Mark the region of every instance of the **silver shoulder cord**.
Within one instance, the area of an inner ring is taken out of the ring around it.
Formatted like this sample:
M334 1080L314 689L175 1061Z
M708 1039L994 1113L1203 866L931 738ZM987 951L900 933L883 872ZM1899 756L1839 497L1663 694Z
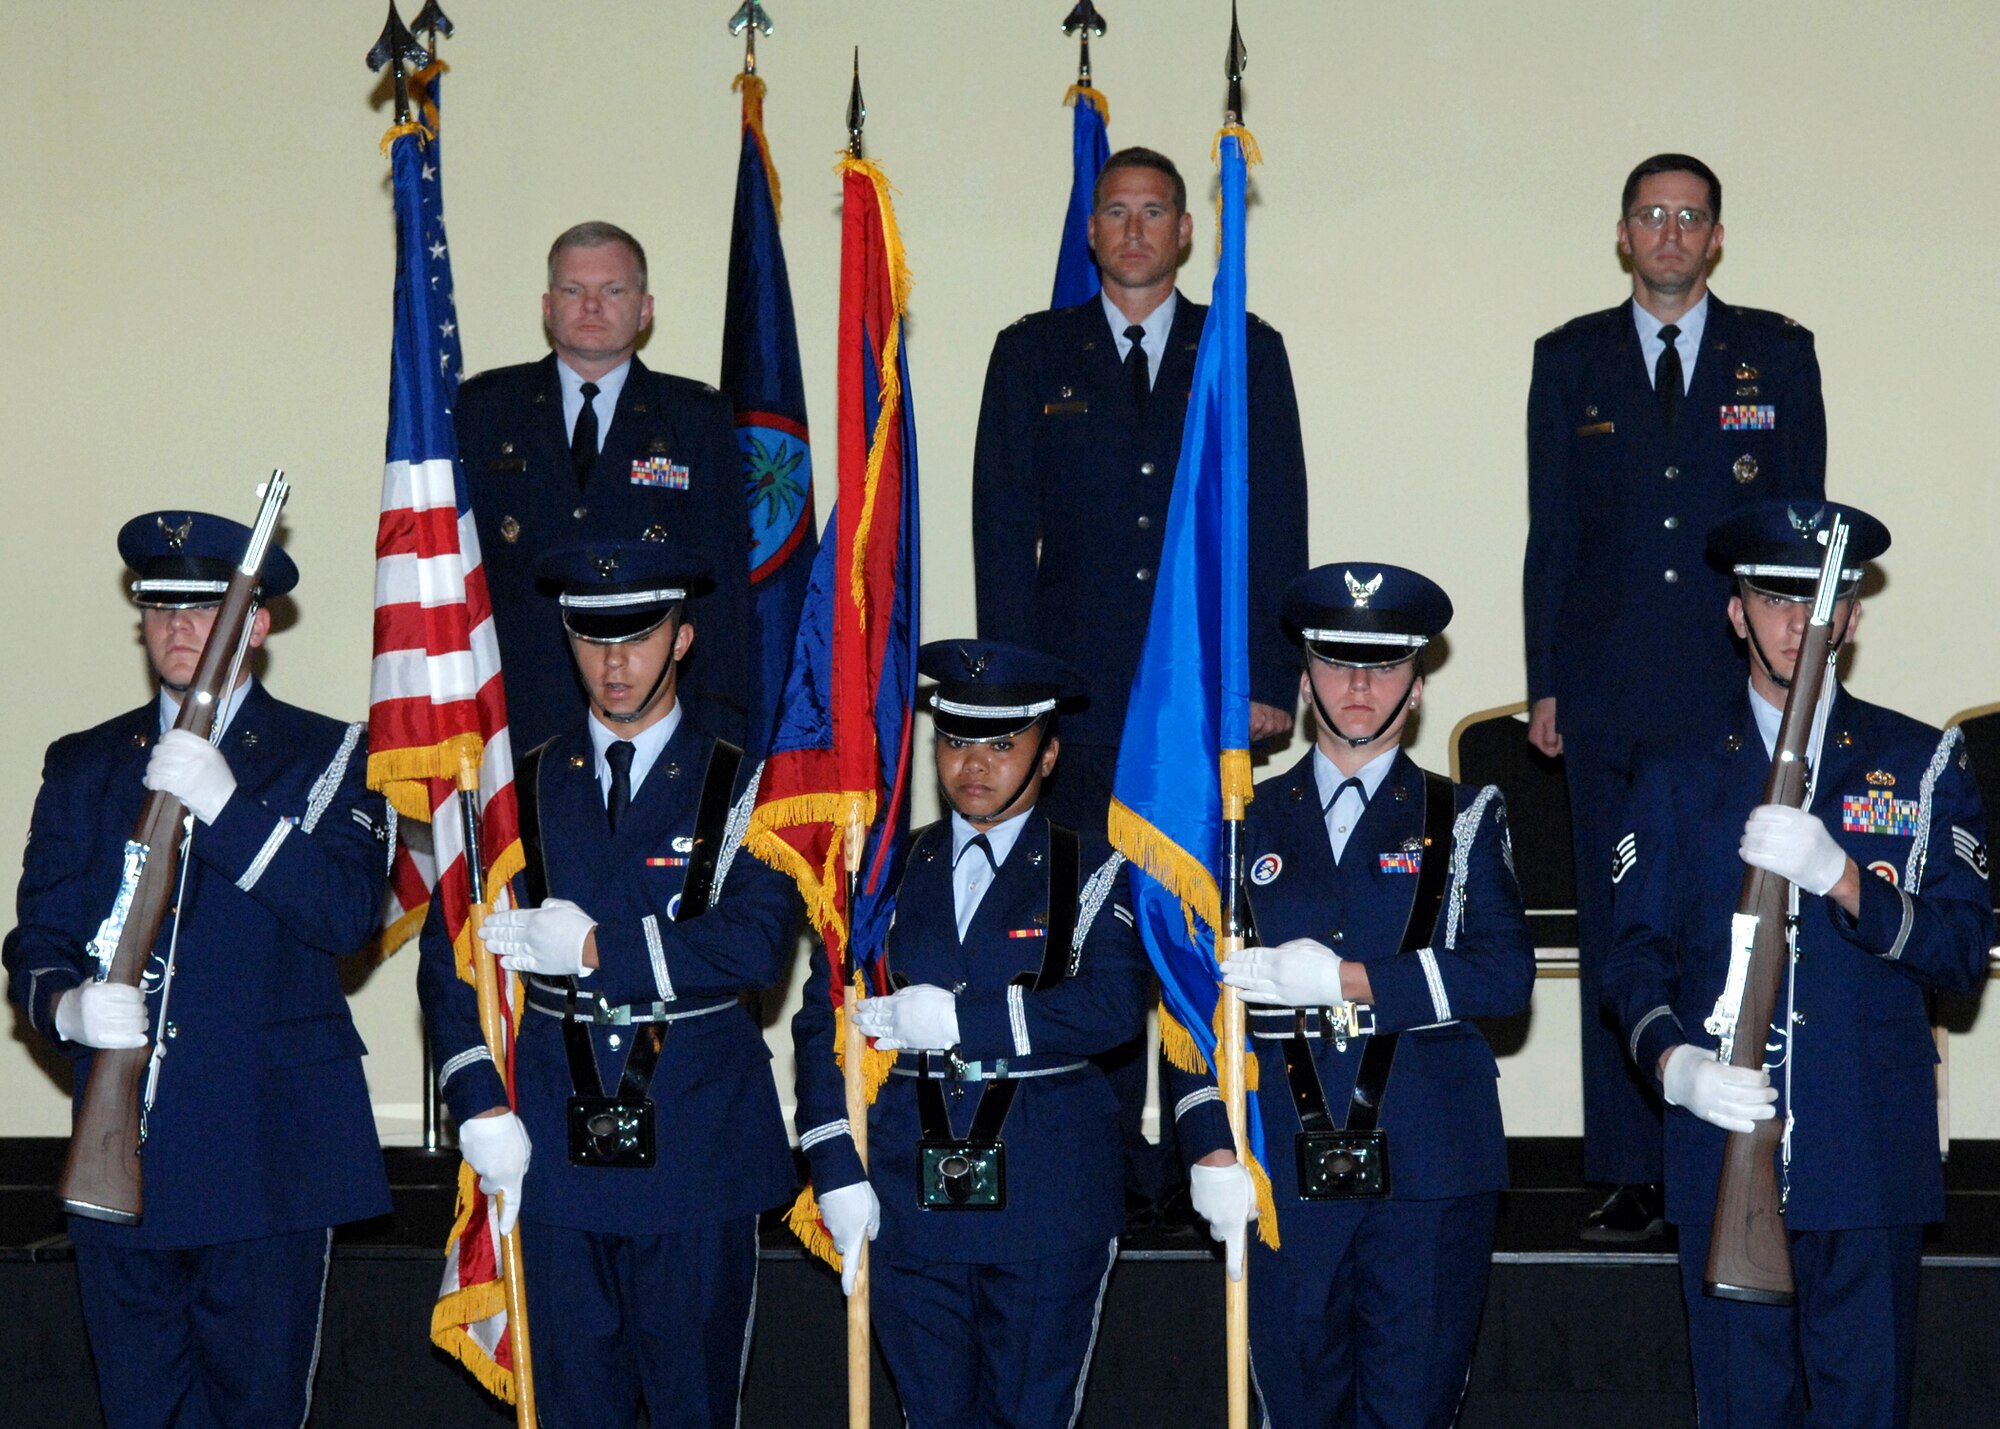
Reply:
M155 1103L162 1064L167 1053L170 1035L167 1015L176 963L181 911L184 907L197 821L191 811L183 811L180 862L173 912L173 925L162 975L158 1018L139 1115L139 1143L143 1147L148 1135L149 1114ZM248 650L255 609L253 604L251 621L247 619L232 658L222 700L224 707L235 690ZM212 747L218 747L224 732L224 709L218 709L208 738Z

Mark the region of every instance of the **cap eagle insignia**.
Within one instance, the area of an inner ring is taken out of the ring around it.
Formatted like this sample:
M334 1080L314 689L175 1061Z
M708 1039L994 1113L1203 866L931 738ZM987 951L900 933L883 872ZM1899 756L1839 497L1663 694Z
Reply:
M1824 507L1817 508L1810 517L1801 517L1796 507L1787 506L1787 513L1793 528L1803 539L1811 539L1820 526L1825 514Z
M182 549L187 538L191 533L194 520L191 515L184 519L176 526L170 527L163 516L155 517L158 527L170 550L177 551Z
M978 653L962 648L958 652L968 679L976 680L982 677L988 663L988 656L983 653Z
M615 550L603 553L592 553L590 558L601 578L610 578L617 569L620 562L619 553Z
M1380 572L1371 580L1365 584L1358 580L1350 570L1344 573L1347 590L1353 600L1354 609L1366 609L1373 595L1377 593L1383 583L1383 576Z

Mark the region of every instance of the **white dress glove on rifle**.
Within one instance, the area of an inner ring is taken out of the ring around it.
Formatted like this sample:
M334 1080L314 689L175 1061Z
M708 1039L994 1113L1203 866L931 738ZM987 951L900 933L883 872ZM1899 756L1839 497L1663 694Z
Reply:
M237 788L236 780L221 752L202 738L186 730L173 729L162 735L151 753L141 781L147 789L166 793L180 800L203 824L212 824Z
M877 1239L880 1223L880 1202L871 1185L863 1180L819 1194L817 1200L821 1219L832 1238L842 1261L841 1284L844 1295L852 1295L859 1270L863 1243Z
M1710 1052L1685 1043L1670 1052L1661 1075L1666 1102L1686 1109L1707 1122L1732 1132L1751 1133L1756 1122L1772 1119L1775 1114L1776 1089L1771 1087L1768 1070L1743 1068L1718 1061Z
M118 983L87 982L64 993L57 1001L54 1017L55 1030L61 1039L96 1049L135 1049L147 1046L149 1020L144 997L138 988Z
M1190 1198L1194 1208L1208 1224L1212 1239L1224 1242L1226 1273L1231 1280L1242 1280L1247 1243L1247 1225L1258 1215L1254 1186L1247 1170L1240 1162L1225 1166L1194 1165L1190 1171Z
M1260 1005L1310 1008L1337 1005L1346 1001L1341 991L1340 969L1342 960L1327 946L1310 938L1297 938L1274 947L1248 947L1231 956L1224 966L1224 983L1237 989L1245 1002Z
M500 1197L496 1227L503 1237L512 1231L519 1213L524 1179L531 1156L531 1142L519 1117L511 1111L470 1119L457 1128L462 1157L478 1175L481 1192Z
M1783 877L1807 893L1824 896L1845 874L1848 856L1818 817L1801 810L1782 805L1762 805L1754 809L1748 818L1739 847L1740 856L1745 863Z
M481 925L481 936L489 951L510 971L548 976L586 977L592 972L583 962L586 941L597 924L575 902L552 897L535 909L507 909L488 916Z
M856 1025L864 1035L875 1039L878 1047L888 1050L946 1050L959 1044L959 1031L955 995L934 985L916 985L889 995L863 1000L855 1013Z

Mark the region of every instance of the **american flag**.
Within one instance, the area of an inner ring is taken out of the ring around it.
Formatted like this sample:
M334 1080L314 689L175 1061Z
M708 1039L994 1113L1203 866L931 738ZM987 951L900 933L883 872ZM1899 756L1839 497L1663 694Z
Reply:
M382 791L400 818L427 825L428 838L399 839L384 943L391 948L420 928L432 898L440 899L461 976L471 982L471 906L464 818L455 779L463 757L479 766L479 844L488 899L504 907L508 880L523 864L499 656L467 488L458 461L451 411L459 374L456 322L440 195L435 69L418 78L428 127L398 126L390 135L398 252L386 460L376 550L375 632L371 687L369 783ZM512 1399L512 1359L491 1204L462 1165L455 1223L447 1246L445 1277L433 1315L432 1339L466 1364L491 1392ZM502 979L509 1017L497 1058L512 1093L512 1030L518 1015L513 978Z

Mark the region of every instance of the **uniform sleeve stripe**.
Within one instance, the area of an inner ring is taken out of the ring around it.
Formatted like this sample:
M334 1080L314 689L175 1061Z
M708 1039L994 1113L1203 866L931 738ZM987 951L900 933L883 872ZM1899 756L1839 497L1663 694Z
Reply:
M252 861L237 881L236 886L243 892L250 892L263 874L293 827L289 821L280 818Z
M1913 927L1914 915L1914 906L1910 894L1899 886L1896 890L1901 903L1901 919L1897 934L1891 946L1883 956L1888 960L1900 960Z
M799 1137L799 1146L802 1151L809 1150L824 1142L840 1136L852 1137L851 1125L845 1117L825 1123L808 1130Z
M439 1088L443 1088L455 1074L480 1061L491 1063L493 1059L489 1049L482 1044L467 1049L450 1058L440 1066L438 1074Z
M1680 1022L1671 1007L1663 1004L1648 1011L1635 1026L1628 1041L1629 1054L1635 1065L1639 1062L1639 1043L1647 1027L1658 1018L1665 1016L1673 1019L1678 1027Z
M1452 1021L1452 1013L1435 952L1428 948L1418 951L1418 960L1424 971L1437 1021L1441 1023Z
M1212 1084L1198 1089L1181 1098L1175 1107L1174 1115L1176 1122L1198 1106L1208 1102L1221 1100L1219 1089Z
M642 928L647 945L656 987L660 1000L664 1002L676 1000L668 970L663 941L657 916L649 914L642 919Z
M1015 1052L1017 1056L1030 1056L1032 1052L1024 1005L1024 988L1010 984L1007 989L1007 1005Z

